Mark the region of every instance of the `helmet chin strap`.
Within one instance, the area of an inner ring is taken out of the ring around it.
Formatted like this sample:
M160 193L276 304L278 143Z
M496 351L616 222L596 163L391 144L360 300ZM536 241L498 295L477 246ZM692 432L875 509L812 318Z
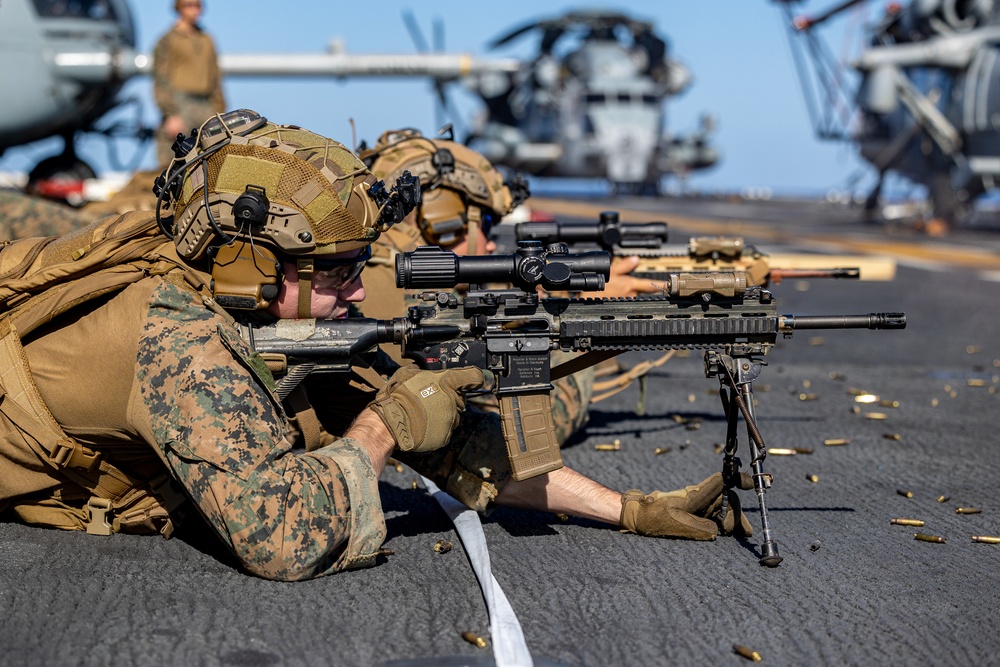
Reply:
M477 206L470 206L467 210L467 216L468 228L466 234L467 242L467 255L478 255L478 240L480 235L481 209Z
M300 258L296 259L298 275L298 319L307 319L311 318L311 302L312 282L314 271L314 262L312 258Z

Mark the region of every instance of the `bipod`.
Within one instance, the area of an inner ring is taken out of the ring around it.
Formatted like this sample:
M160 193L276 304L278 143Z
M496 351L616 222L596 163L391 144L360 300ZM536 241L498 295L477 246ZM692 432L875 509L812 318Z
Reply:
M728 492L735 486L740 473L741 461L736 455L738 444L738 421L741 414L746 425L749 449L751 457L750 465L755 492L758 499L763 535L759 564L769 567L776 567L782 560L778 552L777 543L772 539L765 499L765 493L772 483L772 476L763 471L763 461L766 456L766 447L757 425L755 416L752 383L760 374L763 362L748 356L733 356L708 350L705 355L706 376L719 378L720 384L720 396L727 421L727 433L722 473L724 486L722 498L721 518L725 518L729 510Z

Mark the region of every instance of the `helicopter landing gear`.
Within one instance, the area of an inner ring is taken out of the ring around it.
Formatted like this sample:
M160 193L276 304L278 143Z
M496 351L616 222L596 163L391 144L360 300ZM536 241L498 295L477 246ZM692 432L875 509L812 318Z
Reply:
M43 159L30 171L25 189L28 193L64 202L74 206L80 206L86 203L84 197L84 180L96 178L96 173L90 165L78 158L73 147L73 141L70 137L66 139L66 148L63 153Z

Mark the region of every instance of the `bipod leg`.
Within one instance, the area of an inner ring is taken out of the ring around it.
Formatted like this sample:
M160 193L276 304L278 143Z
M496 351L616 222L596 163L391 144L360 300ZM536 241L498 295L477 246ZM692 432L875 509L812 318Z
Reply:
M769 567L776 567L782 560L778 552L778 547L771 534L765 499L765 493L771 482L771 477L764 473L762 463L766 453L763 441L757 428L753 402L752 382L746 382L739 385L739 396L740 410L743 414L746 424L749 438L749 446L752 457L751 466L755 492L758 498L763 535L760 564Z
M731 386L727 392L725 373L720 375L720 396L727 421L727 430L722 473L724 487L723 491L720 518L724 520L728 514L729 504L729 492L735 484L741 465L740 459L735 456L738 445L738 424L739 412L736 402L736 388Z

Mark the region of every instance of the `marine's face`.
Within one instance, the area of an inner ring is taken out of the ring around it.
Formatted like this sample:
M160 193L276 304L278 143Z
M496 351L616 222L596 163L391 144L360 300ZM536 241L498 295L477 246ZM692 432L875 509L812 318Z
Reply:
M481 226L476 226L476 242L475 246L477 255L492 254L496 249L496 243L488 238L484 233ZM470 246L468 234L462 234L458 243L448 249L460 256L468 255Z
M338 319L347 317L350 303L362 302L366 295L360 275L346 286L340 279L341 270L317 271L313 274L311 300L311 316L317 319ZM283 319L298 319L298 305L299 287L297 265L292 262L284 262L284 274L278 297L269 306L266 312ZM348 258L358 255L359 251L335 254L332 259Z
M179 13L183 20L192 24L197 23L201 16L203 9L203 5L202 0L180 0L176 6Z

